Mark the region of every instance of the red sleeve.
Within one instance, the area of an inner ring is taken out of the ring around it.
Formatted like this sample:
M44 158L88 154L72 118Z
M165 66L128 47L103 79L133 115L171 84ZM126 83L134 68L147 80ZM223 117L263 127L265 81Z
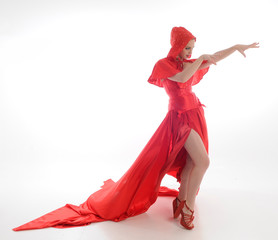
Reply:
M192 78L187 81L190 82L192 86L198 84L206 73L208 72L209 68L208 66L207 68L201 69L196 71L192 77L190 77ZM197 59L190 59L192 60L187 60L190 61L192 63ZM203 64L207 62L205 59L202 63Z
M208 72L209 68L208 66L207 68L201 69L196 71L196 72L193 76L192 86L198 84L206 73Z
M162 79L164 79L173 76L181 71L178 67L176 62L166 58L163 59L159 60L155 65L152 72L151 76L149 77L148 82L157 86L162 87L163 87L161 80Z
M161 80L161 79L165 79L174 75L182 71L182 70L178 68L177 62L173 61L172 62L170 58L166 58L159 60L155 65L152 73L148 80L148 82L157 86L162 87L163 87ZM195 85L199 83L203 77L208 71L209 67L202 69L196 71L192 77L185 83L177 83L180 85ZM197 59L192 59L188 60L185 61L192 63ZM207 61L203 61L204 64Z

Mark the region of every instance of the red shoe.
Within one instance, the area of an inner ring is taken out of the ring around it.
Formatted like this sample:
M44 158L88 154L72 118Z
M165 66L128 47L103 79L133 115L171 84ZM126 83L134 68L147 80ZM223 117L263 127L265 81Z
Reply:
M192 222L193 222L194 218L193 213L194 215L194 211L193 211L187 206L186 201L183 201L185 206L191 213L191 214L184 213L181 209L181 215L182 215L181 219L180 224L187 229L190 230L194 228L194 226Z
M194 219L194 215L193 217L194 212L187 206L186 201L180 201L177 197L173 202L173 212L174 218L177 218L181 213L181 219L180 224L187 229L190 230L194 228L194 226L192 223ZM191 213L191 214L184 213L182 209L183 209L184 205ZM179 206L178 204L179 201Z
M177 196L173 201L173 217L176 218L179 216L183 207L183 204L180 203L182 203L178 198ZM180 202L179 204L177 203Z

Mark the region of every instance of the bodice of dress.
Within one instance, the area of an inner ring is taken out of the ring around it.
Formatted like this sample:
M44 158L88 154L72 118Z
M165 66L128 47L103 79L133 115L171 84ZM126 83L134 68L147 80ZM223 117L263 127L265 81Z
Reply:
M183 111L185 111L196 108L202 105L200 101L192 90L192 79L189 79L187 82L183 83L176 82L168 79L163 80L163 86L165 90L169 97L169 101L168 110Z
M169 77L173 76L183 70L183 62L188 62L192 63L197 59L191 59L189 60L185 59L182 61L175 59L166 57L168 58L161 59L156 63L153 70L151 75L148 80L148 82L155 85L159 87L164 87L165 90L169 97L169 103L168 110L175 110L181 112L189 110L203 106L200 102L196 95L192 91L192 86L198 84L203 77L208 71L210 67L200 69L196 71L190 79L184 83L182 83L170 80ZM206 61L202 62L206 64Z

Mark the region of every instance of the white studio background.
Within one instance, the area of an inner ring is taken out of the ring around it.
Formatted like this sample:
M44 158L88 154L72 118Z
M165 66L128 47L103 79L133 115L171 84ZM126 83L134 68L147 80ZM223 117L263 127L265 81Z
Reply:
M276 65L278 38L276 32L278 2L274 0L221 1L217 0L205 1L159 0L149 1L113 0L91 1L87 0L71 1L60 0L40 1L0 0L0 167L1 193L7 197L19 194L26 207L35 196L26 196L25 192L33 189L35 194L61 205L68 202L80 204L107 179L117 180L134 161L167 113L168 98L164 90L146 83L156 61L166 56L170 48L170 33L173 26L184 26L197 37L193 58L205 53L213 53L238 43L247 44L260 41L261 48L248 50L246 59L236 53L214 66L194 90L204 105L209 131L211 166L203 187L220 188L225 187L257 190L259 188L268 193L277 193L277 139L278 105ZM57 195L57 201L46 194L52 191ZM36 208L42 207L42 201Z

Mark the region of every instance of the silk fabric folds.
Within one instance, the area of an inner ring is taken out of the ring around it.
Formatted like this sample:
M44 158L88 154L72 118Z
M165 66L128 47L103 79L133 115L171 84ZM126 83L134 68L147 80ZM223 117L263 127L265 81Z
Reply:
M79 206L68 204L41 217L14 229L15 231L53 227L62 228L87 225L94 222L99 222L109 220L117 222L136 215L146 212L151 205L155 202L158 196L177 196L177 191L160 186L161 181L166 174L174 176L180 182L180 174L183 167L185 166L187 153L183 146L192 128L200 135L207 150L208 146L207 128L202 105L199 100L192 91L192 86L199 82L208 69L199 70L185 83L179 83L172 81L167 78L182 70L180 64L166 58L157 62L149 81L151 83L164 88L169 96L169 110L165 118L156 131L127 172L115 183L110 179L106 181L99 191L92 194L84 203ZM161 82L161 75L165 80Z

